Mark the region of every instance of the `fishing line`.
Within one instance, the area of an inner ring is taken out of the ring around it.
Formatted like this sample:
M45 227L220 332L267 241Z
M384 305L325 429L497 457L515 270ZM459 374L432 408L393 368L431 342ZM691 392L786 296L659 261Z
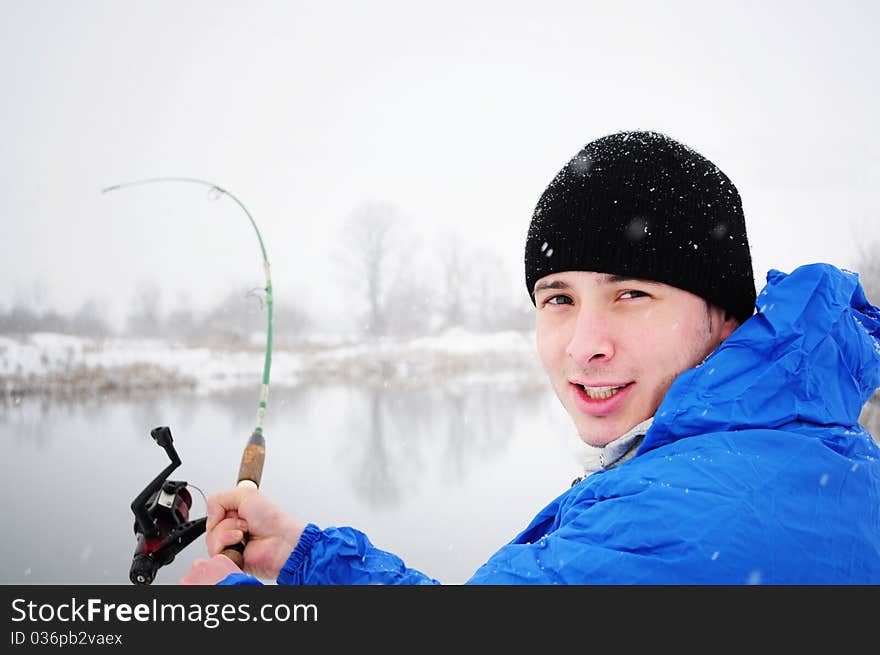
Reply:
M101 190L103 194L121 189L153 183L172 182L194 183L208 187L210 196L213 200L223 195L232 199L246 214L257 236L262 256L266 282L265 290L268 322L261 390L258 407L255 434L262 434L266 408L267 409L271 363L271 353L273 333L273 296L270 269L267 253L261 234L255 221L246 207L236 196L225 189L208 181L196 178L186 177L155 177L128 182L107 187Z
M188 486L193 488L197 490L203 499L204 503L207 509L208 501L207 503L207 498L203 490L199 487L191 483L188 483Z

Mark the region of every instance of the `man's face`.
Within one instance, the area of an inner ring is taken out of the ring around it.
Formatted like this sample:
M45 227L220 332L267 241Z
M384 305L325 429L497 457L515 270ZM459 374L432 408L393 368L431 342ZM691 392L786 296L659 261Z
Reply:
M557 395L573 419L581 439L591 445L602 446L624 434L639 423L653 415L677 375L701 362L738 326L737 321L694 294L665 284L595 272L569 271L548 275L538 280L535 287L537 350Z

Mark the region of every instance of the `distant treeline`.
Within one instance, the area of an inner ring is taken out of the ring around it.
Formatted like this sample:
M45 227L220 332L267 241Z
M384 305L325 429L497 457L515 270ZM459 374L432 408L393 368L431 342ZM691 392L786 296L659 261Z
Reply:
M509 270L491 248L452 233L432 239L420 233L412 221L403 219L394 204L368 203L356 208L340 228L335 251L328 253L333 278L327 289L328 297L344 296L344 319L324 317L321 302L309 312L293 303L275 300L273 330L277 341L292 341L315 335L341 334L360 338L424 336L458 327L475 332L521 331L533 328L534 308L520 285L521 272ZM35 309L23 301L8 309L0 306L0 333L58 332L95 337L120 336L167 338L189 342L214 341L239 344L265 332L267 324L263 289L235 288L207 310L198 310L184 299L175 308L162 312L161 292L154 282L145 280L129 293L123 322L111 321L109 307L94 299L70 314Z
M294 301L275 299L273 329L276 340L282 343L317 336L342 335L359 338L427 336L458 327L474 332L523 331L534 328L534 308L520 285L521 273L506 265L491 246L474 242L460 235L448 234L431 239L420 233L413 220L404 220L393 204L367 203L357 208L340 227L335 250L326 254L333 275L318 277L329 301L344 297L344 317L323 315L324 303L318 302L307 310ZM150 281L143 281L128 297L122 326L110 321L108 308L94 299L70 314L35 309L22 301L8 309L0 307L0 333L15 334L44 331L99 337L115 336L156 337L193 342L247 343L266 332L264 291L240 285L207 309L197 309L183 298L175 307L163 313L160 289ZM857 269L869 300L877 304L880 297L880 243L867 241L860 245Z
M19 334L37 332L53 332L95 337L111 336L112 331L108 323L96 312L77 312L73 315L64 315L51 310L40 312L34 311L22 306L16 306L7 311L0 311L0 334Z
M113 326L100 302L90 301L73 313L65 314L52 310L37 311L24 306L15 306L7 310L0 309L0 334L17 335L38 332L52 332L98 338L118 337L163 338L189 343L210 342L232 345L241 344L265 334L267 325L266 308L261 298L252 292L235 290L205 312L179 307L161 316L151 298L155 291L146 286L144 300L129 312L122 327ZM464 312L457 308L451 313L422 295L419 308L405 302L362 318L347 334L365 337L395 336L406 337L429 335L451 328L460 327L476 332L515 330L522 331L531 329L533 325L531 305L502 307L497 304L489 311ZM284 306L278 307L276 302L273 326L274 338L280 342L292 342L332 332L332 326L322 325L320 320Z

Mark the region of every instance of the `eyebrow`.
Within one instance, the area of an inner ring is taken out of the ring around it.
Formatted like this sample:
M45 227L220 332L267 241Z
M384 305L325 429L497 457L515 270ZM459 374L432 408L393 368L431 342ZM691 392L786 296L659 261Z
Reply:
M626 275L604 274L599 280L599 284L612 284L624 282L637 282L641 284L650 284L655 285L661 283L653 281ZM536 283L534 290L532 293L533 297L540 291L548 289L570 289L571 285L561 280L549 280Z

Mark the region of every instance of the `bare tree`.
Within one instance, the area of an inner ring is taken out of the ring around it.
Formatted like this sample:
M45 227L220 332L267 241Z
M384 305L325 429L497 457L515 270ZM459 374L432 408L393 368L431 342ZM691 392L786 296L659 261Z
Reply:
M439 254L442 272L441 277L443 285L439 298L441 318L443 327L450 327L463 326L466 322L465 290L471 281L472 253L468 252L465 242L459 235L453 235L439 247Z
M514 284L519 278L509 268L497 253L481 249L478 256L472 258L470 281L465 288L469 296L467 302L475 309L467 317L467 326L476 331L489 332L508 330L526 330L530 328L533 320L532 307L527 295Z
M275 335L275 342L283 347L306 337L308 330L314 327L312 317L299 307L292 304L279 302L276 296L273 314L273 331Z
M248 290L237 284L235 289L230 290L220 301L211 308L198 324L197 332L204 337L219 339L230 344L237 344L246 343L252 333L266 330L266 309L259 290Z
M71 333L87 336L104 338L110 335L111 331L105 312L105 306L96 299L90 298L83 303L74 313L68 322Z
M457 236L451 238L439 250L442 274L441 311L444 327L463 326L475 331L486 332L504 330L529 330L533 322L532 306L527 297L517 286L518 274L511 271L499 254L483 244L472 244Z
M53 301L53 293L44 274L40 274L35 278L30 280L29 282L17 284L15 288L15 294L14 306L20 308L24 308L28 311L37 315L45 315L53 312L52 307L55 303Z
M131 298L131 306L128 311L125 322L125 333L132 335L146 337L156 337L161 335L163 328L159 308L161 293L158 287L153 281L140 281Z
M199 327L192 306L191 296L185 290L178 293L176 306L170 311L165 321L165 328L167 337L176 338L185 341L189 341L195 338L199 332Z
M40 330L40 317L37 313L20 303L16 303L12 308L0 315L0 333L9 334L23 334Z
M400 267L387 286L386 300L383 304L384 329L386 334L405 337L428 334L435 328L436 304L436 295L429 275L422 275L422 269L414 270L408 267Z
M394 230L400 221L395 207L386 203L366 203L355 210L345 223L342 242L347 254L342 259L349 265L348 273L351 282L358 287L358 291L365 303L365 331L373 337L385 334L387 330L387 320L384 303L388 285L388 272L394 255L393 242Z

